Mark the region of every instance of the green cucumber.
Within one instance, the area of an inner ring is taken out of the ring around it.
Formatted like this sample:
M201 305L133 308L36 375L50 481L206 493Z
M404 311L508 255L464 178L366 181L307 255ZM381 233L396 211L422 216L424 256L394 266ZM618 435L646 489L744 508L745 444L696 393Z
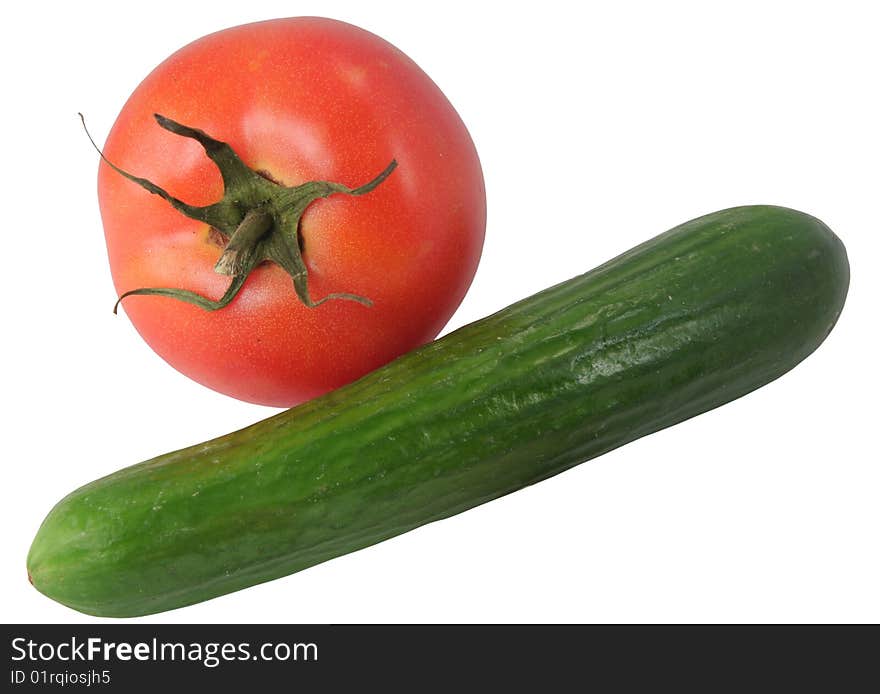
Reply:
M818 219L782 207L756 206L730 209L693 220L647 242L592 271L537 294L406 355L350 385L237 432L127 468L78 489L57 504L40 527L27 560L30 580L44 594L79 611L102 616L135 616L177 608L286 575L465 510L548 477L633 440L733 400L781 376L817 348L835 324L845 301L849 278L847 256L840 240Z

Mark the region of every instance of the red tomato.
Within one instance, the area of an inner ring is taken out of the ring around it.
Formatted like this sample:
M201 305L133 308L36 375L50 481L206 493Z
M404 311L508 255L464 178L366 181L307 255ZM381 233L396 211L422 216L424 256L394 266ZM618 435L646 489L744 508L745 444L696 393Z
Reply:
M301 219L299 240L308 273L308 289L314 299L342 291L370 299L372 307L340 298L309 308L296 295L290 275L277 264L262 263L249 275L236 299L215 312L166 296L128 296L121 304L140 334L160 356L184 374L213 389L246 401L289 407L351 381L435 337L464 298L479 261L485 230L485 191L478 156L466 128L442 92L410 58L377 36L345 23L318 17L266 21L232 28L199 39L170 56L140 84L124 106L106 141L103 154L117 167L159 185L171 195L193 205L208 205L222 199L225 189L218 169L198 143L157 126L155 112L226 142L247 165L287 187L315 180L334 181L353 188L369 182L395 158L399 166L370 193L359 196L335 195L310 203ZM99 173L99 197L114 284L120 294L143 287L178 287L217 300L230 284L230 277L213 269L223 251L209 225L189 218L102 162Z

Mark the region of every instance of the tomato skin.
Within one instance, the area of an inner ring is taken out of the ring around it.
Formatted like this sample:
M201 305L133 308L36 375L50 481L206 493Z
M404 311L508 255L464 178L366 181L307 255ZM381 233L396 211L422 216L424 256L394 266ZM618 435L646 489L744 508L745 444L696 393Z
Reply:
M486 213L485 190L478 156L466 128L439 88L403 53L375 35L348 24L323 18L292 18L242 25L201 38L168 57L137 87L116 120L104 147L105 157L121 168L152 181L189 204L207 205L223 197L221 174L196 142L158 128L152 114L159 113L228 143L247 164L286 186L323 179L355 187L370 181L395 158L399 167L372 192L356 198L339 195L313 202L302 217L301 233L311 295L316 300L332 292L347 292L370 298L371 308L348 300L332 300L311 309L298 301L290 276L273 263L258 266L230 305L213 313L170 297L130 296L121 304L140 334L161 357L184 374L209 387L242 400L281 407L291 406L351 381L435 337L459 305L471 283L482 251ZM99 170L99 197L113 279L118 294L142 287L171 287L191 290L213 299L221 297L230 280L212 269L221 253L206 224L189 219L102 163Z

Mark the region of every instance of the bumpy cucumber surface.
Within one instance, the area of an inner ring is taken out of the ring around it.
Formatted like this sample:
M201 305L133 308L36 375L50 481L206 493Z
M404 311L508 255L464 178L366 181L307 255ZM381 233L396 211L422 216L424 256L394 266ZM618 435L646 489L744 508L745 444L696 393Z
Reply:
M621 445L742 396L790 370L820 344L838 319L848 287L849 269L843 244L821 221L777 206L738 207L696 219L657 237L586 274L539 293L411 353L344 388L232 434L138 464L84 486L58 503L41 526L27 558L32 583L46 595L79 611L102 616L135 616L180 607L286 575L460 512L550 476Z

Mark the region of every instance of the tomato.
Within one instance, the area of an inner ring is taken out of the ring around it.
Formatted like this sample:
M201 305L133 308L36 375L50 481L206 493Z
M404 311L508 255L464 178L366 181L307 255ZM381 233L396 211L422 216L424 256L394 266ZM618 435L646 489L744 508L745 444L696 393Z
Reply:
M234 299L221 309L209 310L171 296L130 294L121 304L142 338L167 362L191 378L215 390L251 402L288 407L343 385L435 337L461 302L473 278L482 250L486 214L485 191L478 155L465 126L442 92L412 60L381 38L347 23L321 18L293 18L238 26L201 38L173 54L148 75L126 102L106 141L99 173L99 198L113 280L120 295L142 288L175 288L217 301L230 285L230 276L214 270L228 240L208 223L191 218L119 171L146 179L191 206L207 206L224 199L224 180L217 165L194 138L170 132L153 118L156 113L228 145L244 164L280 189L315 181L330 181L355 189L386 170L387 178L363 195L335 194L310 202L299 220L297 229L275 230L299 246L307 273L308 295L316 300L343 292L369 301L335 298L309 307L295 290L291 275L277 262L260 262L248 273Z

